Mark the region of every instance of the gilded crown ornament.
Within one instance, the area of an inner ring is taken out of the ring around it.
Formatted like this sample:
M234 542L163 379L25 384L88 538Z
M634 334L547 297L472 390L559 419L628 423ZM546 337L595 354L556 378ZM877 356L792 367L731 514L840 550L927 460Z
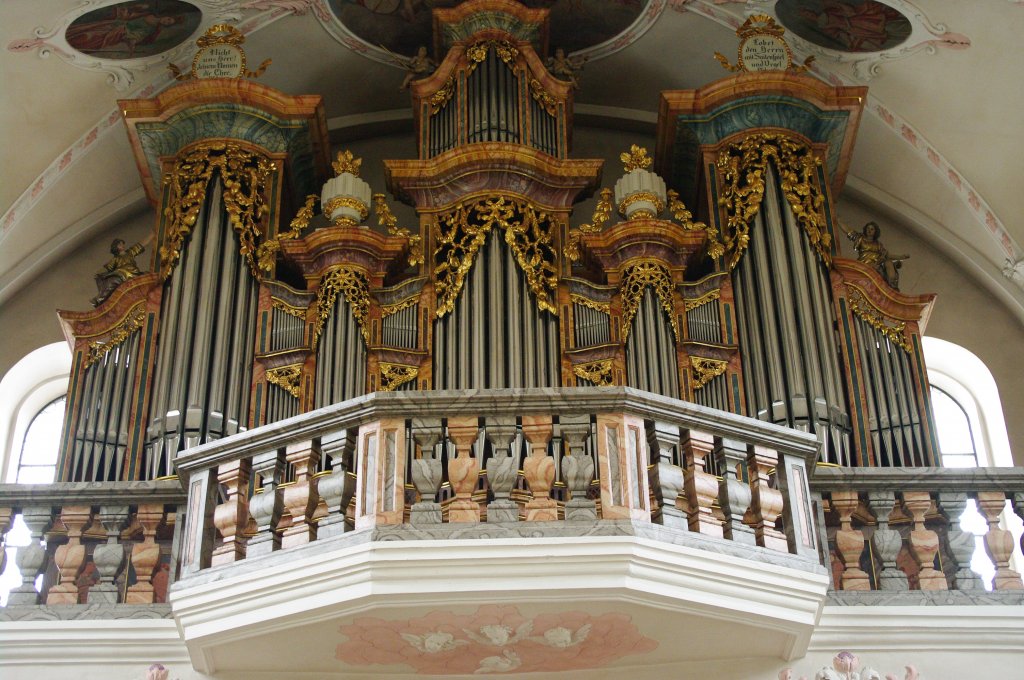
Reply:
M349 150L337 152L337 158L331 163L336 176L348 173L359 178L362 161L362 158L357 157Z
M617 181L615 187L616 206L620 215L628 220L637 219L654 219L665 209L666 185L662 178L648 169L653 164L653 159L649 157L646 148L633 144L628 151L620 155L626 174Z
M647 169L652 165L653 159L649 157L646 148L633 144L628 152L624 152L620 154L620 160L623 164L625 172L631 172L638 169Z
M362 159L357 157L349 150L338 152L336 159L332 164L336 176L328 180L324 185L321 196L322 210L334 226L351 227L357 226L368 216L371 199L371 188L359 175Z

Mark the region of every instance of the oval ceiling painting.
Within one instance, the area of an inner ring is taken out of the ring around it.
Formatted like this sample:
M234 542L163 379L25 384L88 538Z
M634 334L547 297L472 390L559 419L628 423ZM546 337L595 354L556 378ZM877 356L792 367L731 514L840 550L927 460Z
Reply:
M189 38L199 25L203 14L197 7L181 0L147 0L120 3L103 7L86 13L74 20L64 34L69 45L80 52L96 58L121 60L149 57L173 48Z
M904 42L912 33L911 21L894 8L874 0L779 0L775 6L776 15L786 28L805 40L830 50L855 53L879 52L893 48Z
M408 56L414 55L420 46L431 46L433 42L431 10L435 8L449 8L460 4L461 0L329 0L330 7L339 20L350 32L371 45L383 47L389 51ZM549 43L551 49L561 48L570 53L606 42L626 30L642 13L649 0L521 0L522 4L532 9L543 8L550 10Z

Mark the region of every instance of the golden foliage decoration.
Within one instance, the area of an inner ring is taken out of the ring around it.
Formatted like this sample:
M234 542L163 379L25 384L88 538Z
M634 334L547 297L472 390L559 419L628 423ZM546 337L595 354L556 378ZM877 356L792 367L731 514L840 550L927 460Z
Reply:
M445 82L442 87L429 97L428 101L431 107L431 114L435 114L445 107L452 97L455 91L456 80L453 74Z
M726 372L728 364L727 361L691 356L690 361L693 373L693 388L695 391L703 387L714 378Z
M851 310L871 326L883 334L888 340L908 353L912 352L911 347L905 336L906 323L889 318L886 314L872 304L870 300L857 288L847 284L847 296L850 303Z
M259 269L264 272L270 272L273 268L277 254L280 250L282 241L295 239L300 236L302 231L307 228L313 216L313 207L319 198L315 193L307 196L305 203L299 210L289 225L289 231L280 234L274 239L267 240L257 248L256 255Z
M684 299L684 307L687 312L716 300L720 299L721 292L720 289L714 289L694 299Z
M323 328L333 309L337 294L341 292L350 307L353 316L359 325L361 333L367 344L370 342L368 325L369 301L369 281L363 273L353 268L342 265L338 265L328 270L321 279L317 292L317 316L314 327L314 348L322 333Z
M417 305L419 301L419 295L417 294L393 304L381 306L381 314L382 318L386 318L406 309Z
M612 363L612 359L606 359L586 363L578 364L573 366L573 372L577 377L588 381L598 386L609 386L613 384Z
M424 262L423 248L420 234L413 234L409 229L397 227L397 219L392 212L383 193L377 193L372 196L378 220L378 225L386 230L390 235L405 238L409 245L408 261L410 266L415 266Z
M754 133L725 149L716 162L721 182L719 205L726 210L726 226L722 241L730 270L738 264L749 243L749 224L759 211L764 195L769 162L773 163L779 175L780 185L798 223L804 230L812 247L827 266L831 264L831 236L828 232L823 211L825 196L818 185L817 168L822 162L812 149L801 142L781 133Z
M490 49L494 49L501 60L506 64L511 65L519 53L519 50L509 42L504 40L489 39L477 42L471 45L467 48L465 53L469 62L469 71L471 72L477 65L485 60Z
M558 100L545 90L540 82L535 78L531 78L529 85L531 95L549 116L555 117L557 113Z
M674 218L685 231L691 231L704 230L707 237L707 253L709 257L716 259L724 253L724 248L718 239L718 230L702 222L694 221L692 214L679 198L679 194L674 190L667 190L668 207Z
M380 372L379 391L393 391L402 385L417 378L419 371L418 366L413 366L391 363L381 362L379 365Z
M483 198L469 205L460 204L453 211L439 216L435 224L434 277L438 300L436 316L441 317L452 311L477 253L494 227L504 230L504 239L527 278L528 285L540 309L556 314L554 299L557 286L557 272L555 264L554 235L556 224L547 213L537 211L528 203L500 195Z
M575 294L570 294L570 300L575 304L579 304L583 306L606 314L610 314L610 303L597 301Z
M628 173L638 169L647 169L652 165L653 159L649 157L646 148L633 144L628 152L624 152L620 154L620 161L623 163L624 171Z
M164 178L165 184L170 184L170 198L164 212L166 217L165 238L160 250L160 272L163 279L168 278L179 260L183 243L194 227L206 198L207 189L215 173L219 173L223 186L223 202L231 224L240 241L240 254L246 258L253 276L259 277L255 243L263 233L260 224L267 210L264 194L267 183L276 168L275 163L234 143L225 141L207 141L194 146L179 155L171 171Z
M674 313L673 297L675 287L670 274L666 267L657 261L649 260L642 260L627 267L620 286L622 305L623 341L627 339L646 287L651 286L659 299L660 305L667 315L675 337L678 342L680 336Z
M268 369L266 373L267 382L277 386L284 390L294 398L299 399L302 393L301 386L302 364L295 364L276 368Z
M90 342L88 351L83 360L84 367L87 368L103 358L109 351L122 343L136 330L142 327L146 318L146 311L143 303L139 303L130 310L126 315L112 330L107 340Z
M293 306L282 300L275 297L271 297L271 302L272 308L277 309L293 317L301 319L305 319L306 314L306 310L303 308Z
M610 219L614 209L613 202L613 189L605 187L600 192L600 197L593 213L591 223L581 225L576 229L571 230L568 237L568 242L563 249L563 254L572 262L577 262L580 256L579 245L582 233L598 233Z
M346 173L351 174L356 177L359 177L362 159L354 156L349 149L344 151L338 151L336 159L331 163L336 176Z

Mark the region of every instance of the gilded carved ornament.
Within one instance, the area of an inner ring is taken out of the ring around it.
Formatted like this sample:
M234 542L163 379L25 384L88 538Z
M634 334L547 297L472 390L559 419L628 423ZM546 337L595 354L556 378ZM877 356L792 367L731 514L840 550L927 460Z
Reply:
M315 321L313 338L315 346L321 336L323 328L333 309L337 294L341 292L349 306L352 314L359 326L362 335L367 344L370 340L367 322L369 311L369 282L365 275L355 269L340 264L328 270L321 279L317 292L317 317Z
M361 167L362 159L357 157L349 150L339 151L336 158L331 164L336 176L346 173L359 177Z
M375 210L378 220L378 225L386 230L390 235L405 238L409 245L409 252L408 261L410 266L415 266L424 263L422 240L419 234L413 234L409 229L397 227L397 221L386 201L385 193L375 193L373 197Z
M393 304L381 306L381 314L382 318L386 318L406 309L417 305L419 300L419 296L418 294Z
M627 210L632 203L643 202L655 205L655 210L637 210L630 215L630 219L654 219L664 208L664 203L654 192L641 191L630 194L620 201L617 207L618 213L623 217L627 217Z
M612 359L606 359L573 365L573 372L577 377L588 381L598 386L609 386L613 384L612 363Z
M674 190L667 190L668 208L676 222L686 231L704 230L707 237L707 255L715 260L724 254L724 248L718 239L718 230L702 222L694 221L692 214L679 198L679 194Z
M653 159L648 154L646 148L633 144L628 152L624 152L620 154L620 160L623 164L624 169L626 173L639 169L647 169L653 164Z
M701 357L691 356L690 361L693 373L693 388L695 391L702 388L714 378L726 372L729 362L725 361L705 358Z
M274 239L267 240L257 248L256 254L259 269L264 272L268 272L272 270L276 260L276 256L280 249L282 241L298 238L303 230L307 228L313 216L313 207L318 200L318 195L312 194L307 196L306 201L289 224L289 230L280 234Z
M550 116L555 117L557 113L558 100L545 90L540 82L536 78L531 78L529 85L529 89L532 97L544 110Z
M205 33L196 40L197 51L193 58L189 72L183 72L173 63L168 63L168 68L175 80L180 81L213 77L254 78L261 76L272 63L271 59L265 59L255 71L247 71L247 57L242 45L246 38L242 32L230 24L216 24L209 27ZM228 49L226 54L216 54L218 46ZM233 69L234 73L224 73Z
M759 211L764 195L769 162L773 163L779 175L781 188L797 222L804 230L812 246L826 266L831 265L831 236L828 232L823 211L825 196L818 185L817 168L822 162L812 149L801 142L781 133L754 133L723 150L716 164L721 182L719 205L725 209L726 225L722 240L729 268L735 268L749 244L750 234L750 223Z
M299 399L302 393L301 384L302 368L302 364L290 365L266 370L266 379L268 383L275 385L284 390L294 398Z
M807 71L814 59L813 55L806 58L802 65L794 63L792 49L783 37L785 30L771 15L757 14L748 17L744 23L735 31L740 40L737 51L737 64L731 64L725 56L718 52L713 54L724 68L732 72L742 71L755 72L774 70L802 73Z
M645 289L650 285L659 300L662 308L666 313L677 342L680 336L674 313L673 298L675 287L670 274L663 264L650 260L643 260L627 267L620 288L622 299L623 342L628 338L633 320L639 308Z
M850 303L851 310L872 327L882 333L888 340L907 352L911 353L911 347L905 335L906 322L894 320L878 309L858 288L846 283L847 297Z
M606 314L610 314L610 303L596 301L577 294L571 294L570 299L573 303L582 305L583 306Z
M418 366L413 366L391 363L381 362L379 365L380 372L379 391L393 391L402 385L417 378L419 370Z
M593 213L591 223L581 225L577 228L570 231L568 241L563 250L564 256L572 262L578 261L580 256L579 245L582 233L599 233L610 219L613 212L613 189L604 187L600 192L600 197Z
M554 233L556 225L547 213L536 211L530 204L504 196L484 197L471 205L459 205L451 212L439 216L434 226L436 246L433 254L435 287L438 299L436 316L441 317L452 311L477 253L493 228L504 230L504 239L526 277L528 285L536 300L538 307L553 314L557 313L553 302L557 285L557 275L555 266Z
M494 49L500 59L506 64L511 65L519 53L519 50L509 42L504 40L489 39L477 42L471 45L467 48L465 53L469 62L469 72L471 72L477 65L485 60L490 49Z
M132 333L142 327L146 318L145 305L140 303L133 307L126 315L112 330L106 340L91 342L83 359L84 369L100 360L112 349L124 342Z
M179 154L171 171L164 178L164 183L170 185L170 198L164 211L166 217L165 238L160 250L161 279L168 278L177 264L183 243L194 227L206 198L207 189L214 174L219 173L223 187L222 199L232 227L239 237L241 254L247 261L254 278L259 275L255 243L262 234L260 223L267 209L264 198L264 192L271 175L276 169L276 164L256 153L249 151L234 143L225 141L207 141L194 146Z
M295 307L280 299L275 297L271 297L271 305L273 309L279 310L291 316L301 319L305 319L306 313L306 309L299 307Z
M714 301L720 299L721 292L719 288L708 292L695 299L684 299L684 307L687 312Z
M431 114L435 114L444 108L451 99L455 91L456 83L455 75L450 75L440 89L439 89L429 97L428 101L431 107Z

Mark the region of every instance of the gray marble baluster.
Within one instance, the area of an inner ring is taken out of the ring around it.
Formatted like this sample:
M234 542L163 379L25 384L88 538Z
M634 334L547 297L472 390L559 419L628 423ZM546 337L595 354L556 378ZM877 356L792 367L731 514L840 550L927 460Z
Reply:
M747 458L747 445L739 441L715 437L714 459L722 477L719 482L719 503L725 518L723 526L723 534L725 538L743 544L756 545L756 539L753 528L743 523L743 517L750 505L752 494L749 486L741 481L737 475L737 467Z
M899 532L889 527L889 517L895 507L895 493L891 491L872 491L867 494L867 504L876 519L876 527L872 536L872 546L881 563L881 568L878 578L877 590L886 591L905 591L909 589L908 581L904 572L897 567L897 557L903 545L903 538Z
M442 461L437 450L437 445L441 437L441 420L434 418L413 418L412 423L412 435L420 454L411 461L411 470L412 480L421 499L412 505L410 512L410 525L438 525L442 523L442 513L441 506L435 499L443 480Z
M276 530L281 518L283 507L283 499L278 487L284 480L286 461L281 449L255 454L252 460L252 473L259 476L261 488L258 493L254 491L249 503L249 512L256 524L257 533L248 539L246 551L247 558L268 554L280 549L281 537Z
M31 540L27 546L19 548L16 557L16 563L22 576L22 584L11 590L8 600L8 605L34 605L39 603L39 594L35 588L35 582L38 575L44 571L47 560L46 552L41 542L43 535L52 523L53 509L49 507L24 507L22 513L23 520L30 532Z
M321 439L321 451L331 460L331 474L319 478L318 489L321 498L327 506L328 515L319 520L318 529L318 539L344 534L346 526L346 511L355 491L355 479L351 472L357 433L357 429L336 432Z
M649 421L645 421L648 444L655 462L652 478L652 482L661 510L661 524L682 530L688 530L688 520L685 512L678 507L677 501L683 490L684 481L682 468L673 461L678 459L676 453L679 442L679 427L668 423Z
M580 416L561 416L559 426L562 438L568 446L570 454L562 458L562 473L570 492L570 499L565 505L564 512L566 521L592 521L597 519L596 501L587 498L587 493L594 475L595 466L592 457L586 452L586 442L591 433L590 415Z
M107 535L107 542L94 547L92 560L95 565L99 579L97 583L90 588L88 594L88 604L114 604L118 602L119 589L115 579L124 561L125 547L120 541L120 533L127 523L129 516L129 506L101 506L98 518Z
M516 481L518 470L518 457L511 454L510 446L516 435L515 419L510 417L488 418L485 428L485 434L492 447L492 455L486 462L485 466L489 486L495 498L487 505L487 523L517 522L519 518L519 506L509 497Z
M946 519L949 523L947 534L948 547L957 568L953 578L955 590L974 591L984 591L984 586L979 576L970 569L970 565L976 546L975 536L972 532L963 530L960 525L960 519L967 507L968 497L966 493L956 492L938 492L938 510Z

